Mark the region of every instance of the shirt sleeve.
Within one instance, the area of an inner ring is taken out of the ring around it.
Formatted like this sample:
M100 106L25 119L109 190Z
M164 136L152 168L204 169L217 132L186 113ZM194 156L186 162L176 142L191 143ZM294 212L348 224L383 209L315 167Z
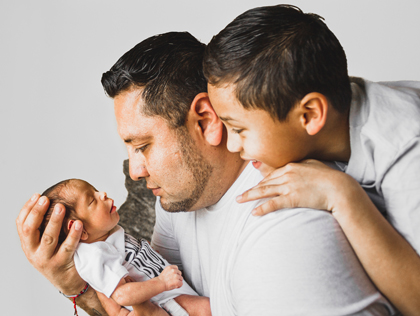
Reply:
M128 274L127 269L122 265L123 259L115 247L104 242L98 242L91 244L80 244L74 256L74 260L76 268L81 278L87 282L97 291L101 292L109 298L112 294L117 286L120 280Z
M232 276L232 295L237 315L296 315L390 315L391 306L375 288L364 271L337 222L332 215L324 211L304 209L286 209L254 219L247 227L240 242Z
M181 271L182 269L182 265L180 253L178 245L174 235L171 214L162 209L160 205L160 200L158 199L156 203L155 209L156 213L156 219L153 234L151 240L151 245L153 249L169 262L178 266Z
M420 138L416 137L398 153L393 165L389 168L383 179L381 187L387 213L388 220L393 226L413 247L420 256Z

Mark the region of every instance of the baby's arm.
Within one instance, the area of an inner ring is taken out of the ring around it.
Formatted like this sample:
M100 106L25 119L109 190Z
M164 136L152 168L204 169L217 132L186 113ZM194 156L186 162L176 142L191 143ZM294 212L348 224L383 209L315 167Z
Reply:
M165 291L168 291L182 286L182 279L181 273L175 265L167 266L158 277L142 282L131 282L127 283L122 279L120 283L110 297L118 304L122 306L132 306L140 304Z
M394 228L377 209L359 183L347 174L332 169L317 161L309 160L302 163L292 163L274 171L264 179L261 183L238 198L238 203L263 198L272 198L254 210L256 215L263 215L278 209L294 207L307 207L331 211L333 215L340 225L366 271L380 291L405 315L416 315L420 309L420 258L413 248Z

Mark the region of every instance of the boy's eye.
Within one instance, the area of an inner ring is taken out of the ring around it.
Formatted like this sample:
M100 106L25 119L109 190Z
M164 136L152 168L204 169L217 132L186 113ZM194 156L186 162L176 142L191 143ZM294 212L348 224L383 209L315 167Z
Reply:
M238 129L233 128L230 130L234 133L239 134L244 130L242 129Z
M149 145L144 145L144 146L137 148L135 148L135 153L142 152L144 152L148 146Z

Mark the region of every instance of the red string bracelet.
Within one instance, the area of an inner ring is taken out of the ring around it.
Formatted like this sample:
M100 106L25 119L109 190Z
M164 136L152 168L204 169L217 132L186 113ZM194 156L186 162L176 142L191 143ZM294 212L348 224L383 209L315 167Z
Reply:
M75 311L74 315L78 316L76 305L76 298L80 296L85 293L88 289L89 288L89 284L87 282L83 290L79 293L75 295L66 295L60 291L58 292L60 293L67 298L72 298L73 300L74 307Z

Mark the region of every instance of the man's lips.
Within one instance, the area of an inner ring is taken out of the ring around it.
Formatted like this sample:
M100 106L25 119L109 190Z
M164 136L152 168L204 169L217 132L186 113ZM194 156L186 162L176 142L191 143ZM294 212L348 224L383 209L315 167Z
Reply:
M147 187L147 189L151 190L154 195L157 196L158 196L161 189L160 187L156 187L152 188L153 187Z

